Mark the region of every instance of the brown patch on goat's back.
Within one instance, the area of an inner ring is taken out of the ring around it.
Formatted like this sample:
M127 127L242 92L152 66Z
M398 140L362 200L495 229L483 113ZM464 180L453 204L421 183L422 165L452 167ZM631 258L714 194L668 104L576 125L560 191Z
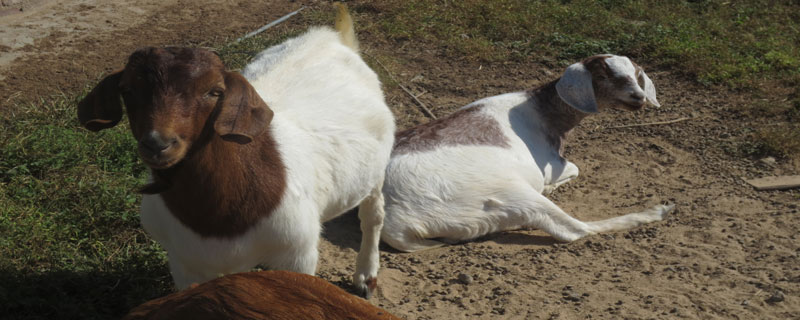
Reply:
M308 275L285 271L261 271L235 274L224 276L189 289L147 302L133 309L124 319L128 320L141 319L330 319L399 319L381 308L374 306L367 301L352 295L322 279Z
M509 147L508 140L503 133L499 123L494 118L481 112L483 106L478 105L469 108L460 110L448 116L396 133L394 146L392 154L396 155L433 150L441 146L478 145Z

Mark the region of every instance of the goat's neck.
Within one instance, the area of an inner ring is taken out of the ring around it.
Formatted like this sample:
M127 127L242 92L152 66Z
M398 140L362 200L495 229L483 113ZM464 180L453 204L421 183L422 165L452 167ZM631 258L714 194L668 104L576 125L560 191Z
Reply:
M572 107L561 99L556 90L558 79L530 91L529 94L536 102L532 104L537 113L541 116L541 127L554 149L559 151L559 155L563 156L564 145L570 133L580 122L586 115L586 114Z
M279 204L285 188L286 170L277 149L277 145L268 130L255 140L244 145L226 141L215 135L204 145L193 152L177 166L167 170L166 175L171 185L161 196L170 210L182 223L202 236L226 238L243 234L260 219L269 215Z

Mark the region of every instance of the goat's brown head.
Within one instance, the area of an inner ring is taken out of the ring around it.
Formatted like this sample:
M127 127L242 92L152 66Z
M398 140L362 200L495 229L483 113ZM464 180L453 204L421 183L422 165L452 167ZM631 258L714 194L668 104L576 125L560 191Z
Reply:
M247 143L264 131L271 120L273 113L244 77L237 73L225 71L223 63L213 52L201 49L171 47L167 48L145 48L137 50L130 56L125 68L104 78L78 105L78 117L82 125L93 132L112 127L120 121L122 114L120 95L124 101L133 134L138 143L138 152L142 160L153 169L165 169L179 163L193 146L198 146L211 137L215 132L225 140L240 143Z
M578 110L588 113L594 113L604 108L615 108L627 110L639 110L647 104L659 107L660 105L656 98L656 93L654 85L643 69L624 56L606 55L596 55L568 67L556 85L559 96L567 103Z

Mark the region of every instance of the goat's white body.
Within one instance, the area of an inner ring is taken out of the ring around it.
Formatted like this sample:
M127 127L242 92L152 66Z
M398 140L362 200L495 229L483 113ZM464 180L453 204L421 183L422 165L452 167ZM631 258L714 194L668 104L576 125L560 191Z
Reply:
M381 188L394 137L394 121L390 110L386 106L377 76L353 50L343 45L337 33L327 28L319 28L264 51L245 68L243 74L275 114L269 129L278 145L278 150L286 169L287 186L278 207L244 234L231 239L204 238L188 228L172 215L159 195L145 195L142 204L142 225L168 252L171 269L177 287L184 288L195 282L204 282L220 275L246 271L260 263L274 269L314 274L318 257L317 245L321 230L321 224L367 201L369 213L360 213L365 240L359 253L356 283L378 275L378 234L383 214Z
M409 252L443 245L442 241L451 243L473 239L490 233L530 226L541 228L561 241L571 241L596 232L624 229L641 223L659 220L668 211L666 207L654 208L648 211L596 222L582 222L569 216L543 195L578 176L578 167L563 158L547 139L547 128L535 105L538 101L525 92L517 92L482 99L463 108L476 108L496 121L507 141L507 146L473 145L442 145L432 150L394 155L390 160L383 191L386 203L386 217L381 238L396 249Z

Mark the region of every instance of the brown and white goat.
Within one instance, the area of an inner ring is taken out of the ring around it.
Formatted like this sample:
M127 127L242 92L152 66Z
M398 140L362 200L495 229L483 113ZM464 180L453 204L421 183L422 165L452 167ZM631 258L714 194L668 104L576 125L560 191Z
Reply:
M374 306L365 300L352 295L322 279L304 274L285 271L262 271L241 273L224 276L173 294L146 302L130 311L122 320L221 319L287 319L399 319L381 308Z
M124 69L105 78L79 103L78 118L86 128L95 131L114 126L122 117L121 95L133 135L138 142L138 155L152 171L152 182L142 189L141 221L146 231L167 250L172 278L180 289L227 274L246 271L260 263L272 269L315 274L321 224L357 206L363 234L353 283L366 294L375 287L379 261L379 235L384 214L381 188L393 140L394 124L392 113L386 105L377 75L360 58L351 20L346 10L340 7L336 32L328 28L316 28L262 52L240 73L226 71L218 56L208 50L187 48L144 48L132 53Z
M673 209L673 205L658 205L643 212L633 213L601 221L584 222L571 217L545 196L555 188L578 176L578 168L563 157L563 145L569 132L586 116L607 108L637 110L648 104L658 106L654 85L641 68L625 57L600 54L569 66L562 77L531 91L510 93L479 100L446 117L398 133L384 184L386 215L382 239L396 249L409 252L472 239L494 232L529 227L539 228L561 241L572 241L593 233L630 228L641 224L660 220Z

